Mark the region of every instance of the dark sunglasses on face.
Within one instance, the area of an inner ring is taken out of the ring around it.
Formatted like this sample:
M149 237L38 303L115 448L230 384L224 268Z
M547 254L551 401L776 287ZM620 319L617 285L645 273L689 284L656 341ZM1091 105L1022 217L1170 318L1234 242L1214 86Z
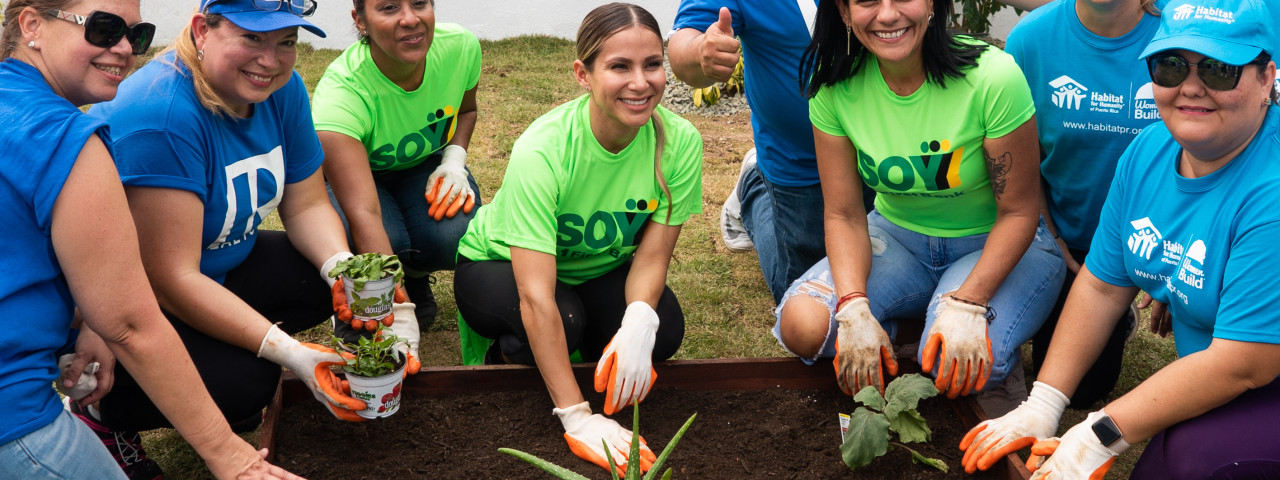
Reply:
M1261 59L1255 60L1243 65L1233 65L1214 59L1205 57L1200 63L1192 63L1176 53L1158 53L1147 58L1147 63L1150 76L1155 85L1168 88L1177 87L1189 76L1191 67L1195 67L1200 80L1208 89L1218 91L1230 91L1237 87L1244 69L1245 65L1264 65L1266 61Z
M59 10L47 11L50 16L83 26L85 30L85 39L89 44L103 48L110 48L117 44L123 38L127 38L132 48L132 53L137 56L146 53L154 37L155 27L152 23L141 22L129 27L123 18L114 14L100 11L93 11L87 17Z

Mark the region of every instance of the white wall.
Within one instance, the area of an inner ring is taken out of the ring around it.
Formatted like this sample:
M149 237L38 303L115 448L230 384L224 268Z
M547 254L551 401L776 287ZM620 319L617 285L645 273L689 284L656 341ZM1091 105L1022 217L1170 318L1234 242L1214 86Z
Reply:
M608 2L604 0L436 0L437 21L459 23L485 39L498 39L526 34L545 34L572 39L581 20L592 8ZM322 39L304 31L300 32L301 40L320 48L344 48L354 42L356 35L350 15L351 3L347 0L318 0L317 13L308 19L326 32L327 38ZM142 18L157 25L157 44L168 44L184 26L199 4L198 0L142 0ZM680 0L629 0L647 9L655 17L664 32L670 29ZM992 34L1003 39L1018 17L1007 7L993 18Z

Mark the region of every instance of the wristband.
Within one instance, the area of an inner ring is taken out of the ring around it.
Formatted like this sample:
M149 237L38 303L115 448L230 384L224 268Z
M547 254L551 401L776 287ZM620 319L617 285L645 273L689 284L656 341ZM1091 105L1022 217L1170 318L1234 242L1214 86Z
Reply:
M852 292L841 297L837 302L835 310L838 312L845 303L854 299L859 298L867 298L866 294L862 292Z

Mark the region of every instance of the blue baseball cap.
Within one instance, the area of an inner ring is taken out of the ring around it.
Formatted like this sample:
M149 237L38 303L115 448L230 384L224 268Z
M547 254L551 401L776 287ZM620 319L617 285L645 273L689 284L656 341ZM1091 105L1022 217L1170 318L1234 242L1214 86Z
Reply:
M201 0L200 11L204 13L217 14L221 15L239 27L249 31L258 32L265 32L292 27L301 27L322 38L326 37L325 33L319 28L290 11L288 5L282 5L280 9L274 10L266 10L255 5L255 0ZM258 0L259 3L282 3L287 4L294 0L281 0L277 2Z
M1234 65L1243 65L1253 60L1262 52L1273 53L1275 36L1272 13L1263 0L1172 0L1162 9L1160 25L1155 35L1139 58L1144 58L1159 52L1172 49L1185 49Z

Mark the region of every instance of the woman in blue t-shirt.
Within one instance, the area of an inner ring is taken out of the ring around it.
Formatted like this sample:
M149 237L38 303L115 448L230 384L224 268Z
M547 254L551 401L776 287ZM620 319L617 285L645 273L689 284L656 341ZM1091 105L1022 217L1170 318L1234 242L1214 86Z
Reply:
M298 478L264 461L255 448L236 436L217 410L174 331L160 312L142 267L132 221L112 159L111 137L105 122L79 112L79 106L111 99L138 55L148 49L155 27L141 22L138 2L127 0L13 0L6 5L0 43L0 122L5 124L0 141L0 223L6 227L1 239L0 316L11 321L9 328L0 329L0 399L0 478L153 478L160 472L139 467L156 465L139 452L127 452L128 443L139 444L137 437L123 438L110 450L59 401L53 382L76 408L93 404L111 389L115 362L134 372L138 383L219 478ZM55 360L62 353L70 360L60 378ZM122 471L116 463L129 454L132 468ZM86 365L101 365L94 374Z
M1274 192L1280 177L1280 113L1275 107L1272 18L1263 0L1175 0L1165 7L1157 33L1140 56L1147 64L1162 122L1145 128L1120 158L1084 267L1072 288L1038 382L1070 396L1104 346L1111 330L1140 288L1168 306L1179 358L1052 441L1035 442L1031 466L1041 465L1036 478L1099 478L1130 444L1151 439L1130 475L1137 479L1274 478L1280 474L1280 358L1280 329L1275 322L1280 262L1273 249L1280 234L1280 202ZM981 464L1054 434L1063 408L1030 400L1008 415L980 424L965 437L966 458L980 457Z

